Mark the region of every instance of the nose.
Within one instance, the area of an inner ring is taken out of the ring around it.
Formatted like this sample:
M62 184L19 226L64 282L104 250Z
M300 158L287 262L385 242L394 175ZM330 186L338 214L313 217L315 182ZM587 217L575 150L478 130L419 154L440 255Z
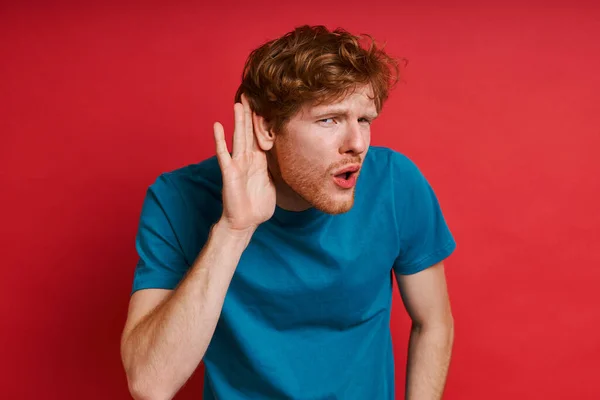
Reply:
M355 154L361 154L366 151L370 137L370 131L368 126L366 127L362 125L357 121L353 121L348 124L342 144L339 151L342 154L350 153Z

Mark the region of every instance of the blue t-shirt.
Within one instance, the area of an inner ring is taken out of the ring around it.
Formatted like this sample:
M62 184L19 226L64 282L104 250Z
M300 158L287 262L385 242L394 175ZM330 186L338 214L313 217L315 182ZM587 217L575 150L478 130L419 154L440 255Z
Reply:
M230 285L216 329L203 360L205 364L204 400L270 399L345 400L394 399L394 364L390 328L393 274L414 274L444 259L452 253L456 245L433 190L415 164L401 153L387 148L371 146L365 158L356 189L354 206L348 213L329 215L314 209L294 213L277 207L272 218L259 226L242 255ZM143 207L136 243L139 259L134 275L133 291L149 288L174 289L193 263L206 241L211 227L222 214L221 190L222 180L216 156L204 161L161 175L149 189Z

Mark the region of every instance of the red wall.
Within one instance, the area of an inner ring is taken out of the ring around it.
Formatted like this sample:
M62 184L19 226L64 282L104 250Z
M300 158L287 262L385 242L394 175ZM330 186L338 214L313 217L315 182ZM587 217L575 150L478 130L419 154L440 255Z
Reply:
M201 160L213 154L211 123L219 119L230 134L233 119L231 103L246 55L252 48L303 23L323 24L371 34L386 44L390 53L410 59L405 82L396 89L373 129L373 144L390 146L414 158L435 187L459 247L446 266L456 321L455 348L446 399L600 399L599 367L600 351L599 249L600 139L600 6L587 2L499 2L495 5L391 2L299 1L292 5L252 0L233 4L226 2L103 3L83 6L77 3L3 5L0 14L0 153L2 288L0 295L3 399L127 399L128 394L119 356L119 337L124 322L136 255L133 241L145 189L159 173ZM397 365L398 398L401 398L409 323L396 293L392 327ZM178 399L200 399L201 374L197 373Z

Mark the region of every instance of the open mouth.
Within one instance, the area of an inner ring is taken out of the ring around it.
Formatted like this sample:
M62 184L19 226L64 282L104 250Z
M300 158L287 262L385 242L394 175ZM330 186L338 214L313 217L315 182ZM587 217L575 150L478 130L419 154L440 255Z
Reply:
M347 180L356 172L352 172L348 171L349 172L346 172L336 175L336 177Z
M337 174L333 176L335 183L342 188L347 189L353 187L356 183L356 178L358 174L360 167L358 166L354 166L348 168Z

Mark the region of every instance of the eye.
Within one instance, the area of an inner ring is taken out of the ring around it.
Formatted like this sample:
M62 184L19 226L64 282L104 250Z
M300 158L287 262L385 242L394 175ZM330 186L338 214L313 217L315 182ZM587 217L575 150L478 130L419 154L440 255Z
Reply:
M333 118L324 118L326 119L322 119L318 121L321 122L325 124L329 125L335 121L335 119ZM332 122L327 122L330 121Z
M366 118L360 118L359 121L361 123L365 123L369 125L373 122L370 119Z

